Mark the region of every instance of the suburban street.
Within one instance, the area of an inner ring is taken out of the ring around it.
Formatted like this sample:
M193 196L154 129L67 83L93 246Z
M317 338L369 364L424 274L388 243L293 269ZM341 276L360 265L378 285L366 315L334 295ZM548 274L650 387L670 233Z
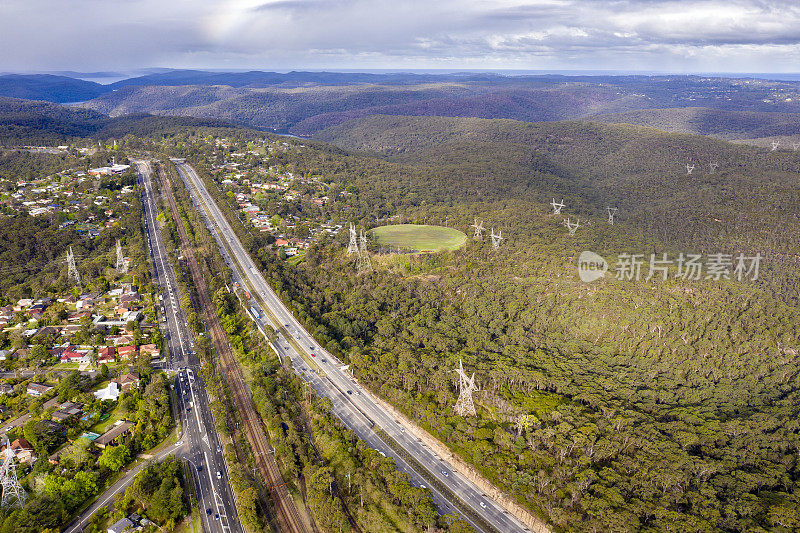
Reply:
M200 370L200 361L193 349L192 334L189 330L184 312L180 306L180 294L173 265L169 261L156 219L158 212L152 188L150 163L135 160L138 177L142 186L143 202L148 242L154 271L154 282L163 288L162 323L169 356L167 367L176 371L173 385L178 400L176 408L183 432L175 450L176 456L189 463L196 489L203 527L207 532L243 533L237 514L233 490L230 486L220 440L215 428Z
M288 357L297 373L319 393L332 401L334 413L361 438L381 453L394 458L399 469L407 473L415 485L426 485L425 476L431 477L454 494L476 514L503 533L529 531L497 502L486 496L471 482L453 470L447 461L436 454L367 393L347 371L347 367L320 347L313 338L293 316L267 283L220 210L193 169L186 163L175 161L178 171L191 193L194 202L219 245L227 262L234 272L235 280L249 289L254 300L250 302L257 312L250 315L263 327L268 324L279 333L273 347L282 359ZM449 498L432 487L428 487L433 491L434 500L442 514L461 515L479 531L486 531L468 517L462 514ZM375 432L380 428L427 471L424 477L416 470L419 466L409 464Z
M86 509L77 517L64 529L64 533L78 533L88 526L91 518L99 509L113 502L114 496L121 493L130 486L137 474L146 466L149 461L142 461L129 470L118 480L107 489ZM178 447L175 445L170 445L154 453L151 460L160 461L169 455L175 453Z

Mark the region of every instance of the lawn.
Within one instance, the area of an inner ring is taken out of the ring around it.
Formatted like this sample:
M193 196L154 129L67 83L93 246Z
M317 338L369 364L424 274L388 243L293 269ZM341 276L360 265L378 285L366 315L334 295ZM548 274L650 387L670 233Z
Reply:
M427 225L404 224L400 225L392 225L375 228L370 232L374 240L380 245L408 251L431 252L446 250L454 250L460 248L466 243L467 237L463 232L451 228Z
M122 417L123 411L118 402L114 409L110 412L110 416L106 419L95 424L90 430L101 435L106 431L118 420Z

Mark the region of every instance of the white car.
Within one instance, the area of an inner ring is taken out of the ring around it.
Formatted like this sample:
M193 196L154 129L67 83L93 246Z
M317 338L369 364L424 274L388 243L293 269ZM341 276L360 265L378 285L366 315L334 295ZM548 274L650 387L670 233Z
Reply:
M222 476L221 471L217 471L217 479L221 479Z
M486 504L482 501L478 503L480 504L479 505L483 508L485 509L486 508Z

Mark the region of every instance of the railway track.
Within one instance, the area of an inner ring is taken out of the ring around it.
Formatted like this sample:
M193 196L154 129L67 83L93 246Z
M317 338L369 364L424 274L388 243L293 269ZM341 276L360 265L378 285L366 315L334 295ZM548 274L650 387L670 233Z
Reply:
M286 486L265 436L260 418L247 391L242 373L233 353L214 306L193 249L190 245L175 200L169 179L162 179L159 172L162 189L170 207L181 242L181 248L188 265L196 287L202 315L214 346L219 355L222 371L233 397L234 404L242 419L246 438L252 450L257 468L262 477L262 481L267 484L278 514L281 530L296 533L304 533L308 531L301 520L293 499Z

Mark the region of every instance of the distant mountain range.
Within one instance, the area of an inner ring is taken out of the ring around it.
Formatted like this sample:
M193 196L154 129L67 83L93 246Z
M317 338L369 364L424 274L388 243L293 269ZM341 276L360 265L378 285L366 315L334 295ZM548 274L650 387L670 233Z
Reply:
M0 76L0 96L32 100L39 100L60 103L74 102L89 100L108 92L108 88L100 84L70 77L45 74L29 75L21 75L12 74Z
M532 122L576 119L610 123L626 123L648 126L672 132L712 135L728 139L747 139L800 134L800 82L685 76L624 76L506 75L495 73L449 73L235 72L215 72L191 70L168 70L125 79L106 85L59 75L0 75L0 96L64 103L68 102L113 117L137 113L215 119L269 131L306 135L355 119L376 115L437 116L513 119Z

